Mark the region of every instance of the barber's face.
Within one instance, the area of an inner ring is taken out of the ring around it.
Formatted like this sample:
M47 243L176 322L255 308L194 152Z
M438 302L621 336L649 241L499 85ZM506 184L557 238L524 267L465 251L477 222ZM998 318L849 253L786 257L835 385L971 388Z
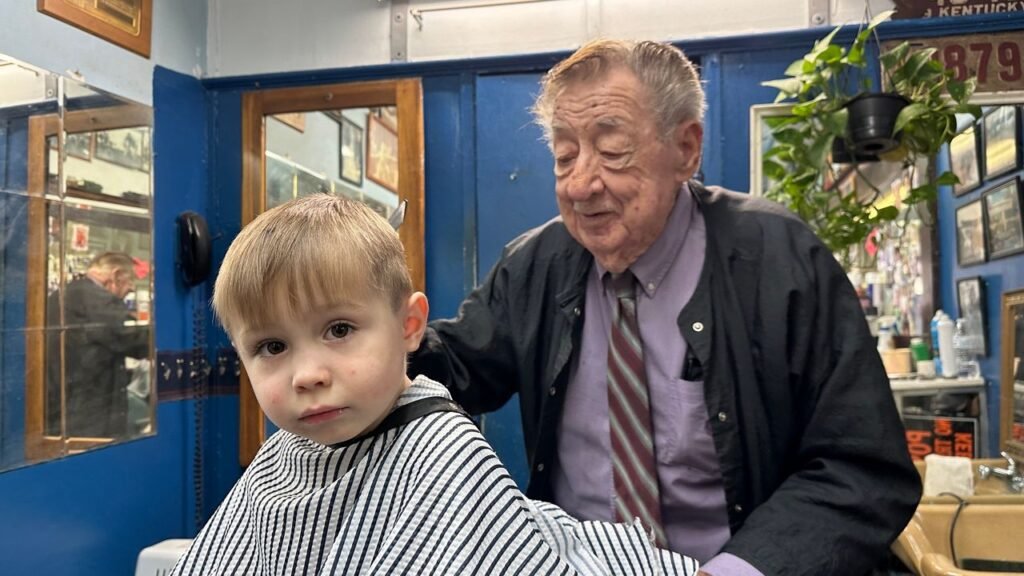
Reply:
M116 272L110 276L107 282L107 289L118 298L123 299L134 289L134 284L130 274L122 272Z
M581 80L569 85L556 100L553 118L552 145L555 160L556 194L559 210L571 235L593 254L600 264L614 273L624 270L649 248L662 232L680 186L693 175L699 162L702 128L697 121L683 121L666 140L648 103L646 92L632 72L620 66L597 78Z

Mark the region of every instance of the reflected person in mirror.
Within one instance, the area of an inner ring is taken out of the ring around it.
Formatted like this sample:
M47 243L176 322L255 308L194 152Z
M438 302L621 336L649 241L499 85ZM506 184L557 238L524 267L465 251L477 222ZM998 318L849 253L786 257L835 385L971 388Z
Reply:
M659 43L600 40L589 43L547 73L533 110L554 154L555 194L560 216L510 242L483 284L468 296L455 319L431 322L410 369L449 384L453 397L471 413L493 412L518 393L530 474L527 496L552 501L579 519L641 521L670 549L699 559L705 573L715 575L864 575L880 563L915 509L921 490L885 373L856 294L834 256L801 221L774 203L694 181L702 154L704 94L694 66L677 48Z
M70 281L63 291L63 321L59 293L55 292L49 296L47 306L48 333L47 340L47 433L60 434L61 330L53 329L64 326L64 375L66 435L73 437L108 438L124 438L136 432L128 421L128 387L130 375L125 362L126 358L148 358L150 348L148 327L131 325L135 319L124 300L133 289L134 260L123 252L105 252L92 259L84 276Z

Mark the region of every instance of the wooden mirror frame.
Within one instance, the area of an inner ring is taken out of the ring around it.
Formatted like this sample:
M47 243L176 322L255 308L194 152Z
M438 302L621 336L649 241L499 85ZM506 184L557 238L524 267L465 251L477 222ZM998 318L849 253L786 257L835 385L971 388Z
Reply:
M1024 443L1011 439L1014 409L1014 364L1016 344L1015 339L1015 326L1012 315L1013 308L1017 306L1024 306L1024 289L1003 293L1001 301L1001 338L1000 405L1000 447L1018 458L1024 458Z
M65 447L70 454L110 443L113 439L51 436L45 434L45 341L47 288L47 206L46 202L48 138L63 131L67 134L102 131L141 126L153 126L153 113L150 107L139 104L124 104L115 106L66 112L62 121L57 113L36 116L29 119L27 140L28 156L28 238L26 272L26 305L25 442L26 460L31 461L47 460L60 456ZM151 329L149 359L155 358L153 334ZM156 396L155 390L150 399L151 413L155 416ZM112 197L102 200L119 204L120 198ZM58 153L63 154L63 138L58 144ZM150 229L152 235L152 212L150 212Z
M413 284L416 290L425 290L424 208L424 142L421 82L418 78L405 79L260 90L247 92L242 95L242 227L246 225L266 209L265 117L269 115L336 109L393 106L397 108L399 145L398 154L399 176L399 199L408 201L404 222L399 229L399 235L404 246ZM244 468L253 460L266 435L265 418L258 404L244 369L240 376L240 408L239 461Z

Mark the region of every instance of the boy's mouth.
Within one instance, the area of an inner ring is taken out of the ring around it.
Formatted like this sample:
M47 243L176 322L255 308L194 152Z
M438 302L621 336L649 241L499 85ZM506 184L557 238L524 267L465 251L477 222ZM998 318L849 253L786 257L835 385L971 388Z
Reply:
M299 420L304 423L319 423L331 420L339 416L346 408L317 406L306 410L300 415Z

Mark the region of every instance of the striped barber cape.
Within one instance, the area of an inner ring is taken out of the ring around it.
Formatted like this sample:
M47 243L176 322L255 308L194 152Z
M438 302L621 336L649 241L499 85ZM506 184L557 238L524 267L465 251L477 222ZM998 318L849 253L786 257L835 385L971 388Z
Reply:
M554 505L530 500L523 495L473 421L458 409L442 385L420 376L400 398L394 412L372 433L344 445L324 446L282 430L273 434L173 570L172 575L226 575L471 574L692 575L698 571L694 560L654 548L638 521L632 525L576 521ZM391 426L385 425L395 414L438 401L449 408L434 408Z

